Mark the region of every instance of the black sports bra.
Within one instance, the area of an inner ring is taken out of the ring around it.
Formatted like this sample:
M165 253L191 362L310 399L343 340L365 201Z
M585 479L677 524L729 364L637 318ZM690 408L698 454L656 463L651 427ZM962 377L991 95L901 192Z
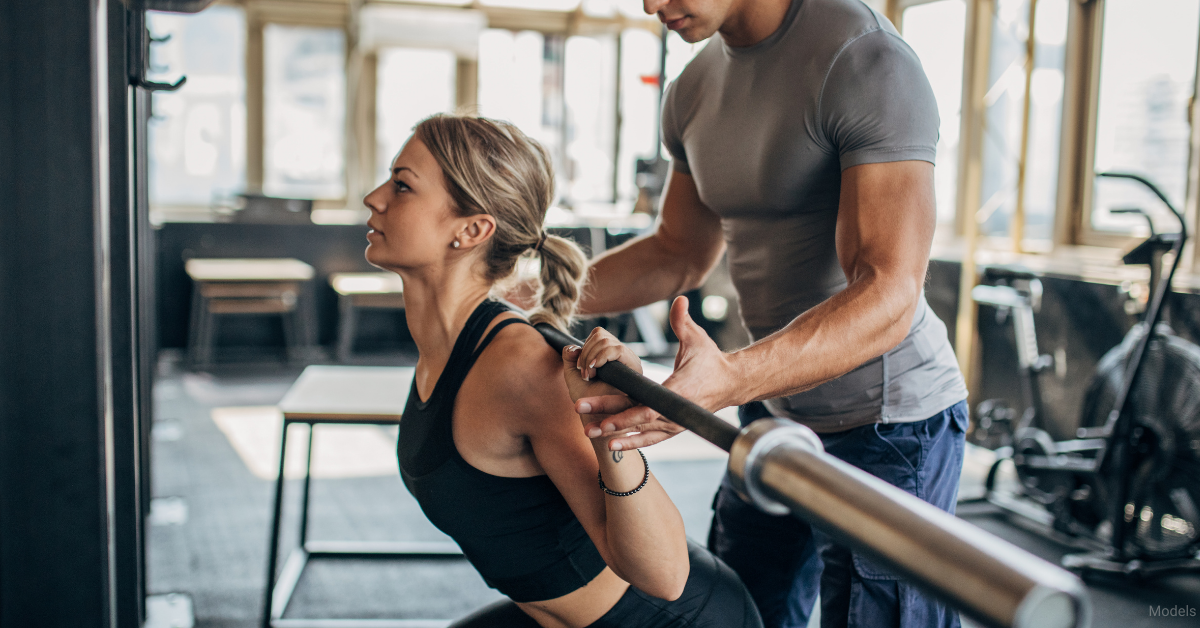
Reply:
M545 475L520 478L499 477L474 468L462 458L453 442L452 419L455 398L469 370L500 329L512 323L529 324L519 317L503 320L480 342L482 334L494 317L511 310L501 303L487 299L476 308L457 339L448 362L428 400L421 402L414 380L399 428L398 458L401 477L431 522L459 544L465 555L489 585L519 603L553 599L581 588L597 576L606 566L594 544L551 480Z

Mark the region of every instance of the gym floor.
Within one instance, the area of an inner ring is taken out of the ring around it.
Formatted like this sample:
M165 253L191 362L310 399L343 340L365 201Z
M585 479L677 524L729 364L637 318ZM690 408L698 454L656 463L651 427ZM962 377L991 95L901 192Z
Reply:
M168 359L163 361L156 386L152 452L152 511L147 532L147 573L152 627L176 625L186 628L189 616L198 628L254 628L260 623L280 417L274 408L301 370L269 364L222 368L211 373L183 373ZM428 523L399 481L394 458L394 428L319 426L314 453L310 539L442 541L445 537ZM456 618L498 597L463 560L331 560L311 562L284 616L288 618ZM1200 621L1200 575L1171 576L1140 584L1115 581L1089 581L1094 609L1093 627L1195 627ZM689 536L702 541L707 537L712 496L725 467L722 453L691 444L651 456L654 471L682 513ZM1071 550L1014 524L988 504L962 503L959 516L1054 563ZM295 544L300 485L294 478L287 483L283 548ZM978 493L983 465L967 464L961 493L966 496ZM294 428L289 452L303 452L303 428ZM287 478L298 477L300 459L289 455ZM1183 617L1161 616L1172 609L1183 609Z

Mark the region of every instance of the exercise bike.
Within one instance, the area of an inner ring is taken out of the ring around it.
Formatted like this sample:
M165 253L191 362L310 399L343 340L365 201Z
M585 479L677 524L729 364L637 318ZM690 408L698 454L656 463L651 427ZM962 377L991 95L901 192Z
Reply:
M1033 316L1039 305L1043 286L1035 272L990 267L984 274L985 285L975 287L971 295L976 302L996 307L999 316L1009 316L1014 326L1024 408L1020 415L1003 400L987 400L977 406L976 438L996 448L997 458L986 478L987 500L1003 509L1038 523L1041 530L1086 552L1064 556L1063 566L1086 574L1101 573L1147 578L1171 572L1200 570L1200 347L1174 335L1164 320L1164 312L1171 297L1171 286L1188 233L1183 217L1154 184L1136 174L1102 172L1099 176L1132 180L1145 186L1165 204L1181 225L1178 233L1155 233L1151 222L1151 235L1123 257L1125 265L1150 265L1152 294L1143 320L1130 330L1121 344L1102 356L1086 390L1081 420L1075 439L1056 441L1045 429L1039 375L1053 366L1053 357L1039 354ZM997 470L1011 460L1020 484L1014 491L1001 491L996 488ZM1149 221L1149 215L1139 208L1115 211L1140 214ZM1163 261L1171 253L1170 267L1163 275Z

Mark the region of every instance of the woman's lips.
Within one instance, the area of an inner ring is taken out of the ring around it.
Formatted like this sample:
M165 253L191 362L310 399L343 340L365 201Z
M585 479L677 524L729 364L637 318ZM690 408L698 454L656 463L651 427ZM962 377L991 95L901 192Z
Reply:
M673 20L665 21L664 23L666 27L670 30L676 30L681 27L683 23L687 18L687 16L684 16Z

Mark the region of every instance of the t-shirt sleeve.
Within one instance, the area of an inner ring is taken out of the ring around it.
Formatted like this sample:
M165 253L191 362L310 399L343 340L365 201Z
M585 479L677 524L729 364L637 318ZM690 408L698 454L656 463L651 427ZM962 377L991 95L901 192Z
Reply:
M875 30L847 44L831 64L821 94L819 119L826 137L838 154L842 170L861 164L916 160L934 162L940 122L934 94L917 56L898 36L883 30Z
M661 115L661 126L662 142L671 156L673 169L684 174L691 174L690 168L682 140L675 111L676 95L675 82L667 87L663 97L663 105Z

